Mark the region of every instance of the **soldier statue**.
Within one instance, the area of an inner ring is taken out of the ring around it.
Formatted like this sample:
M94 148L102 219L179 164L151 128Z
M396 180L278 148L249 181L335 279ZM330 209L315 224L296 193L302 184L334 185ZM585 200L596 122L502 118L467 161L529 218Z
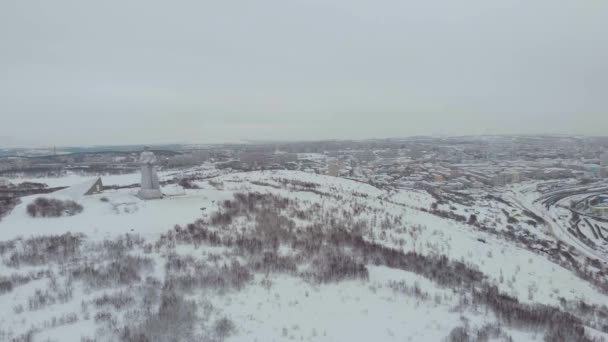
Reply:
M150 151L146 146L140 156L139 162L141 166L141 188L137 196L144 200L157 199L162 198L158 176L155 169L155 165L157 164L157 159L153 152Z

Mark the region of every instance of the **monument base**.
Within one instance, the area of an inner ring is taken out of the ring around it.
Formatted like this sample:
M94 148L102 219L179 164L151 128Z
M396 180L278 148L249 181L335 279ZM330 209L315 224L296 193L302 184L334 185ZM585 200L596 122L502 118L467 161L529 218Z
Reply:
M138 193L137 195L140 199L145 200L162 199L163 195L160 189L141 189Z

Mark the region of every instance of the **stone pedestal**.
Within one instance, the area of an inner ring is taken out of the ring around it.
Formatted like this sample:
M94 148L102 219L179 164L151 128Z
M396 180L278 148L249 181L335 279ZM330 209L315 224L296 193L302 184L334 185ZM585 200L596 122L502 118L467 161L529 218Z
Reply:
M138 197L143 200L147 200L160 199L163 197L161 190L157 189L141 189L138 193Z

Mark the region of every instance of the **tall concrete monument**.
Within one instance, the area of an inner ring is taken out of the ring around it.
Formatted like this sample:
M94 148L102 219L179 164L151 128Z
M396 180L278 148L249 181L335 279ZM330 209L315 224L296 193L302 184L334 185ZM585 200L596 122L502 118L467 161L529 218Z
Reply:
M158 199L162 197L158 176L155 169L157 159L153 152L149 151L149 147L145 147L140 156L139 162L141 165L141 188L138 194L138 197L144 200Z

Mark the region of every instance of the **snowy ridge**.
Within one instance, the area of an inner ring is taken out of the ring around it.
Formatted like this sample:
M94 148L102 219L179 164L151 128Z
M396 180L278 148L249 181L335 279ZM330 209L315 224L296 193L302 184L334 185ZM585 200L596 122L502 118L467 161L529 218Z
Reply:
M1 240L14 242L1 245L0 286L11 283L0 291L0 342L31 333L35 340L81 341L82 336L97 341L136 340L132 334L140 327L163 340L153 326L163 327L168 332L180 331L181 340L270 341L298 340L315 341L403 341L442 341L460 328L476 334L488 329L495 340L538 341L547 333L544 324L533 327L506 324L485 307L464 305L472 296L462 288L443 285L431 273L394 268L389 260L373 262L358 255L356 244L326 250L310 255L300 248L302 241L308 241L307 229L314 226L332 242L330 226L359 229L365 248L390 249L428 261L443 256L473 272L481 272L486 282L526 305L542 304L566 310L585 320L587 337L608 337L601 329L601 321L593 315L581 315L572 305L581 299L593 306L608 302L608 297L590 283L538 253L467 224L432 214L433 199L427 192L383 190L364 183L294 171L263 171L230 174L195 183L201 189L187 189L184 195L146 203L134 196L136 189L123 189L80 198L85 211L78 216L36 220L27 216L24 207L38 196L27 197L0 224ZM180 318L180 325L167 327L158 317L162 317L163 283L169 282L178 288L172 315ZM337 279L314 260L341 259L347 276ZM238 237L262 238L264 247L257 255L255 243L245 249ZM478 209L479 220L503 213L497 208ZM45 254L48 246L58 244L67 250L63 255ZM59 240L27 238L51 235L64 236ZM458 206L454 212L470 214ZM275 251L270 240L278 238ZM134 330L127 332L122 328L125 324ZM87 259L92 269L83 268Z

